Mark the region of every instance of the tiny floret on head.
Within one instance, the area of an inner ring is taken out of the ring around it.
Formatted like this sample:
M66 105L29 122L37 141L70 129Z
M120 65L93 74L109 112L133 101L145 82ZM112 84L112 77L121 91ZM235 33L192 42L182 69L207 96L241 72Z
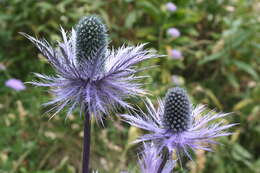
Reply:
M183 88L175 87L176 88L169 89L168 93L166 95L165 100L165 104L163 118L163 122L164 128L165 128L172 131L173 132L182 132L188 129L191 119L191 105L188 97L186 92Z
M107 36L106 32L107 30L105 25L98 16L92 15L90 16L86 16L82 18L79 22L76 27L76 38L77 36L76 43L76 55L79 62L82 58L87 59L92 59L98 51L104 50L107 47ZM104 54L106 52L105 51L102 53Z

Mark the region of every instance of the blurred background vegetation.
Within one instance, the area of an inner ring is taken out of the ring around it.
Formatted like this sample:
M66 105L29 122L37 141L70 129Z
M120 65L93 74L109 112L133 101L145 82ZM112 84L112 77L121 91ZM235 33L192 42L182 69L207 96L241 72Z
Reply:
M40 105L51 98L45 89L33 87L26 84L26 90L16 91L4 85L9 78L17 78L24 82L34 80L33 72L53 74L53 71L43 57L32 44L17 32L23 32L50 40L60 40L60 25L69 31L82 16L95 13L101 16L108 26L111 43L111 47L118 47L124 43L135 44L148 42L147 48L152 48L169 56L159 59L145 62L140 66L159 65L145 73L152 76L144 81L146 89L151 91L154 102L157 97L163 97L168 88L178 85L186 87L195 104L202 103L219 111L234 112L233 116L229 117L227 121L241 124L231 130L235 132L231 137L223 137L218 140L225 145L215 147L214 153L206 153L199 151L194 154L195 162L189 162L184 166L192 173L260 173L260 167L260 72L260 2L256 0L178 0L172 1L177 7L177 11L169 11L164 0L21 0L0 0L0 108L0 173L75 173L80 171L83 128L82 119L76 111L66 122L63 113L48 121L49 117L43 114L46 110ZM94 170L98 169L102 173L116 173L121 171L138 172L137 159L138 146L130 145L131 141L143 132L124 124L114 116L113 120L108 120L104 128L97 126L93 121L92 130L92 142L91 165ZM177 28L181 34L176 38L166 32L171 27ZM178 50L182 55L178 57L174 56L171 50ZM141 101L136 99L132 100L141 106Z

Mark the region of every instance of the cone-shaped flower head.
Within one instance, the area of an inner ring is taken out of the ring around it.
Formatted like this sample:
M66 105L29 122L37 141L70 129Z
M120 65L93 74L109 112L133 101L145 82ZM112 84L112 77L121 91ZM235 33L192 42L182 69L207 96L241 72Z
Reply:
M194 107L191 104L187 95L186 91L182 88L176 87L177 88L170 89L166 95L164 102L158 100L158 109L155 108L151 101L148 98L146 102L146 106L148 113L146 114L140 110L140 114L136 113L133 115L120 115L125 119L123 120L129 123L129 124L148 131L150 133L143 136L139 138L136 142L152 141L156 145L160 151L164 148L167 148L170 153L176 151L179 157L180 152L183 152L191 159L188 149L200 149L204 150L211 151L209 144L218 144L213 140L220 136L227 136L232 134L224 131L236 124L224 124L224 121L215 122L215 120L219 120L228 115L227 113L217 113L214 111L208 111L205 106L202 105Z
M100 53L102 58L106 57L105 56L105 50L106 52L108 42L107 41L107 36L106 31L107 31L106 27L102 22L100 18L96 16L87 16L82 18L79 22L76 27L76 58L77 56L79 62L82 59L87 59L91 60L99 50L100 50L104 51Z
M141 171L141 173L157 173L163 161L162 155L158 149L157 149L153 143L144 143L143 146L143 150L141 155L141 159L139 159L139 164ZM161 173L171 173L175 165L175 161L172 160L172 159L168 159L170 160L167 160Z
M137 77L135 74L143 69L136 69L136 64L147 59L158 57L152 50L144 50L144 45L140 45L136 47L132 46L127 47L123 46L117 50L108 48L107 41L106 27L97 16L87 16L80 20L76 27L76 32L73 28L69 36L61 27L63 42L58 42L57 46L53 47L45 40L39 40L26 34L22 34L33 42L47 59L56 71L55 76L48 76L36 73L36 76L42 80L41 82L30 82L35 85L40 86L49 87L51 92L54 96L53 100L44 105L53 105L54 115L67 106L69 107L67 114L68 116L78 105L82 110L85 108L98 120L102 120L102 115L107 114L113 110L119 105L123 107L132 107L123 99L133 96L141 95L146 93L141 88L141 84L136 81L144 76Z
M189 99L185 90L181 88L177 87L176 88L170 89L166 95L165 101L164 114L162 119L163 123L165 129L168 129L173 132L181 132L186 131L189 127L189 126L191 119L191 107Z

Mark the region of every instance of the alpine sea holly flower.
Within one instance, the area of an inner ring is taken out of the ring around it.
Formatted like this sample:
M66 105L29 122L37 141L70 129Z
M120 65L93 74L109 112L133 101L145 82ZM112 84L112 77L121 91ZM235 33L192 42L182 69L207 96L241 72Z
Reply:
M178 38L181 34L180 31L176 28L170 28L167 30L167 34L170 36L174 38Z
M97 16L88 16L81 19L76 27L76 30L73 29L69 35L61 28L63 42L58 42L57 47L53 47L45 40L39 40L33 37L23 33L23 35L33 42L57 72L55 76L49 76L36 73L34 74L43 81L37 82L30 82L37 86L49 87L54 95L54 99L44 105L54 105L55 112L54 115L67 106L69 107L67 114L68 116L78 106L82 109L86 108L90 115L93 114L96 119L102 121L102 115L110 112L120 105L124 107L131 107L124 99L130 96L138 96L146 93L141 88L141 84L136 81L144 76L139 77L134 75L142 69L137 69L134 65L144 60L150 59L157 56L152 50L144 50L144 44L137 46L123 46L117 49L108 49L108 44L107 40L106 27Z
M175 163L176 162L171 159L169 160L165 160L165 163L163 163L164 161L163 157L162 159L162 155L159 151L154 145L153 143L144 143L143 145L144 149L141 155L142 155L140 160L139 158L139 165L142 173L159 173L157 172L164 173L169 173L173 170ZM163 168L162 166L163 165ZM161 169L163 170L160 170Z
M227 136L232 134L224 131L236 124L224 124L223 120L219 122L213 122L216 120L221 119L230 114L226 113L215 113L215 111L208 111L204 105L193 107L192 106L185 90L181 88L177 87L169 90L165 98L164 103L160 100L158 101L159 107L157 110L148 98L146 102L147 114L141 111L141 114L136 113L133 115L121 115L124 119L129 124L148 131L151 134L146 134L139 138L136 142L152 141L161 150L166 147L171 154L175 150L180 158L180 153L184 153L191 159L189 152L189 149L194 150L199 149L209 151L211 151L209 144L217 144L214 139L221 136Z
M21 80L12 78L12 79L7 80L5 83L6 86L13 89L17 91L21 91L26 89L26 88Z
M175 4L171 2L167 2L169 3L166 3L166 9L171 12L173 12L177 10L177 8Z
M36 73L36 76L42 80L42 82L30 82L37 86L50 87L51 91L55 96L53 100L44 105L54 105L53 109L57 110L53 116L67 106L69 107L67 117L78 106L85 112L84 127L82 173L89 173L90 137L90 126L91 114L98 121L102 123L102 114L108 114L118 106L127 107L131 107L124 99L130 96L135 96L145 94L145 91L141 89L141 84L136 81L144 76L139 77L135 76L137 72L144 69L136 69L135 65L141 61L153 58L157 56L152 50L144 50L144 44L140 45L136 47L132 46L123 46L117 50L113 49L108 49L108 44L107 40L106 27L97 16L89 16L81 18L75 30L73 28L69 37L61 27L63 42L58 42L57 47L53 47L45 40L40 40L23 33L23 35L33 42L54 68L57 74L53 76L49 76Z

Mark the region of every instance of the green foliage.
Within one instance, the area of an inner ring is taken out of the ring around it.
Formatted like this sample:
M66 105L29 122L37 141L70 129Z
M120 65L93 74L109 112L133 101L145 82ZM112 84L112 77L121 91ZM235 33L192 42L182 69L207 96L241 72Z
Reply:
M224 137L219 140L225 145L218 147L214 153L194 153L198 165L192 162L185 164L189 172L214 173L241 173L248 172L257 173L260 169L259 151L260 135L260 80L260 39L259 35L260 27L259 20L260 3L256 0L217 0L213 1L193 0L174 1L179 9L175 12L168 12L165 7L166 0L112 0L108 1L98 0L48 0L44 1L26 0L0 0L0 63L6 65L6 70L0 70L1 79L0 96L0 135L0 173L58 173L62 172L75 173L81 169L82 120L76 111L70 119L64 121L63 113L49 121L47 116L43 114L46 110L40 106L51 97L45 90L28 86L25 91L15 92L3 85L8 78L17 78L27 82L33 80L32 72L52 74L52 70L38 51L25 39L17 32L24 32L51 40L60 40L59 30L61 26L68 30L75 25L82 16L95 13L101 16L107 25L112 46L117 47L123 43L134 44L149 42L148 47L158 50L160 54L168 55L167 57L146 62L140 66L155 65L159 66L142 73L152 76L143 81L147 90L151 91L153 99L164 96L168 88L177 85L185 86L192 97L194 103L202 103L225 112L235 112L227 121L241 123L236 127L232 129L235 133L230 137ZM122 170L128 170L132 172L138 172L136 151L138 151L138 146L130 144L132 140L142 132L127 126L116 117L112 120L108 120L104 128L98 127L93 121L92 132L92 147L91 164L93 168L102 172L118 172ZM181 36L175 40L166 34L169 27L174 27L180 30ZM183 59L173 59L170 55L170 49L177 49L182 51ZM140 100L136 99L131 102L141 106ZM178 168L179 172L183 172Z

